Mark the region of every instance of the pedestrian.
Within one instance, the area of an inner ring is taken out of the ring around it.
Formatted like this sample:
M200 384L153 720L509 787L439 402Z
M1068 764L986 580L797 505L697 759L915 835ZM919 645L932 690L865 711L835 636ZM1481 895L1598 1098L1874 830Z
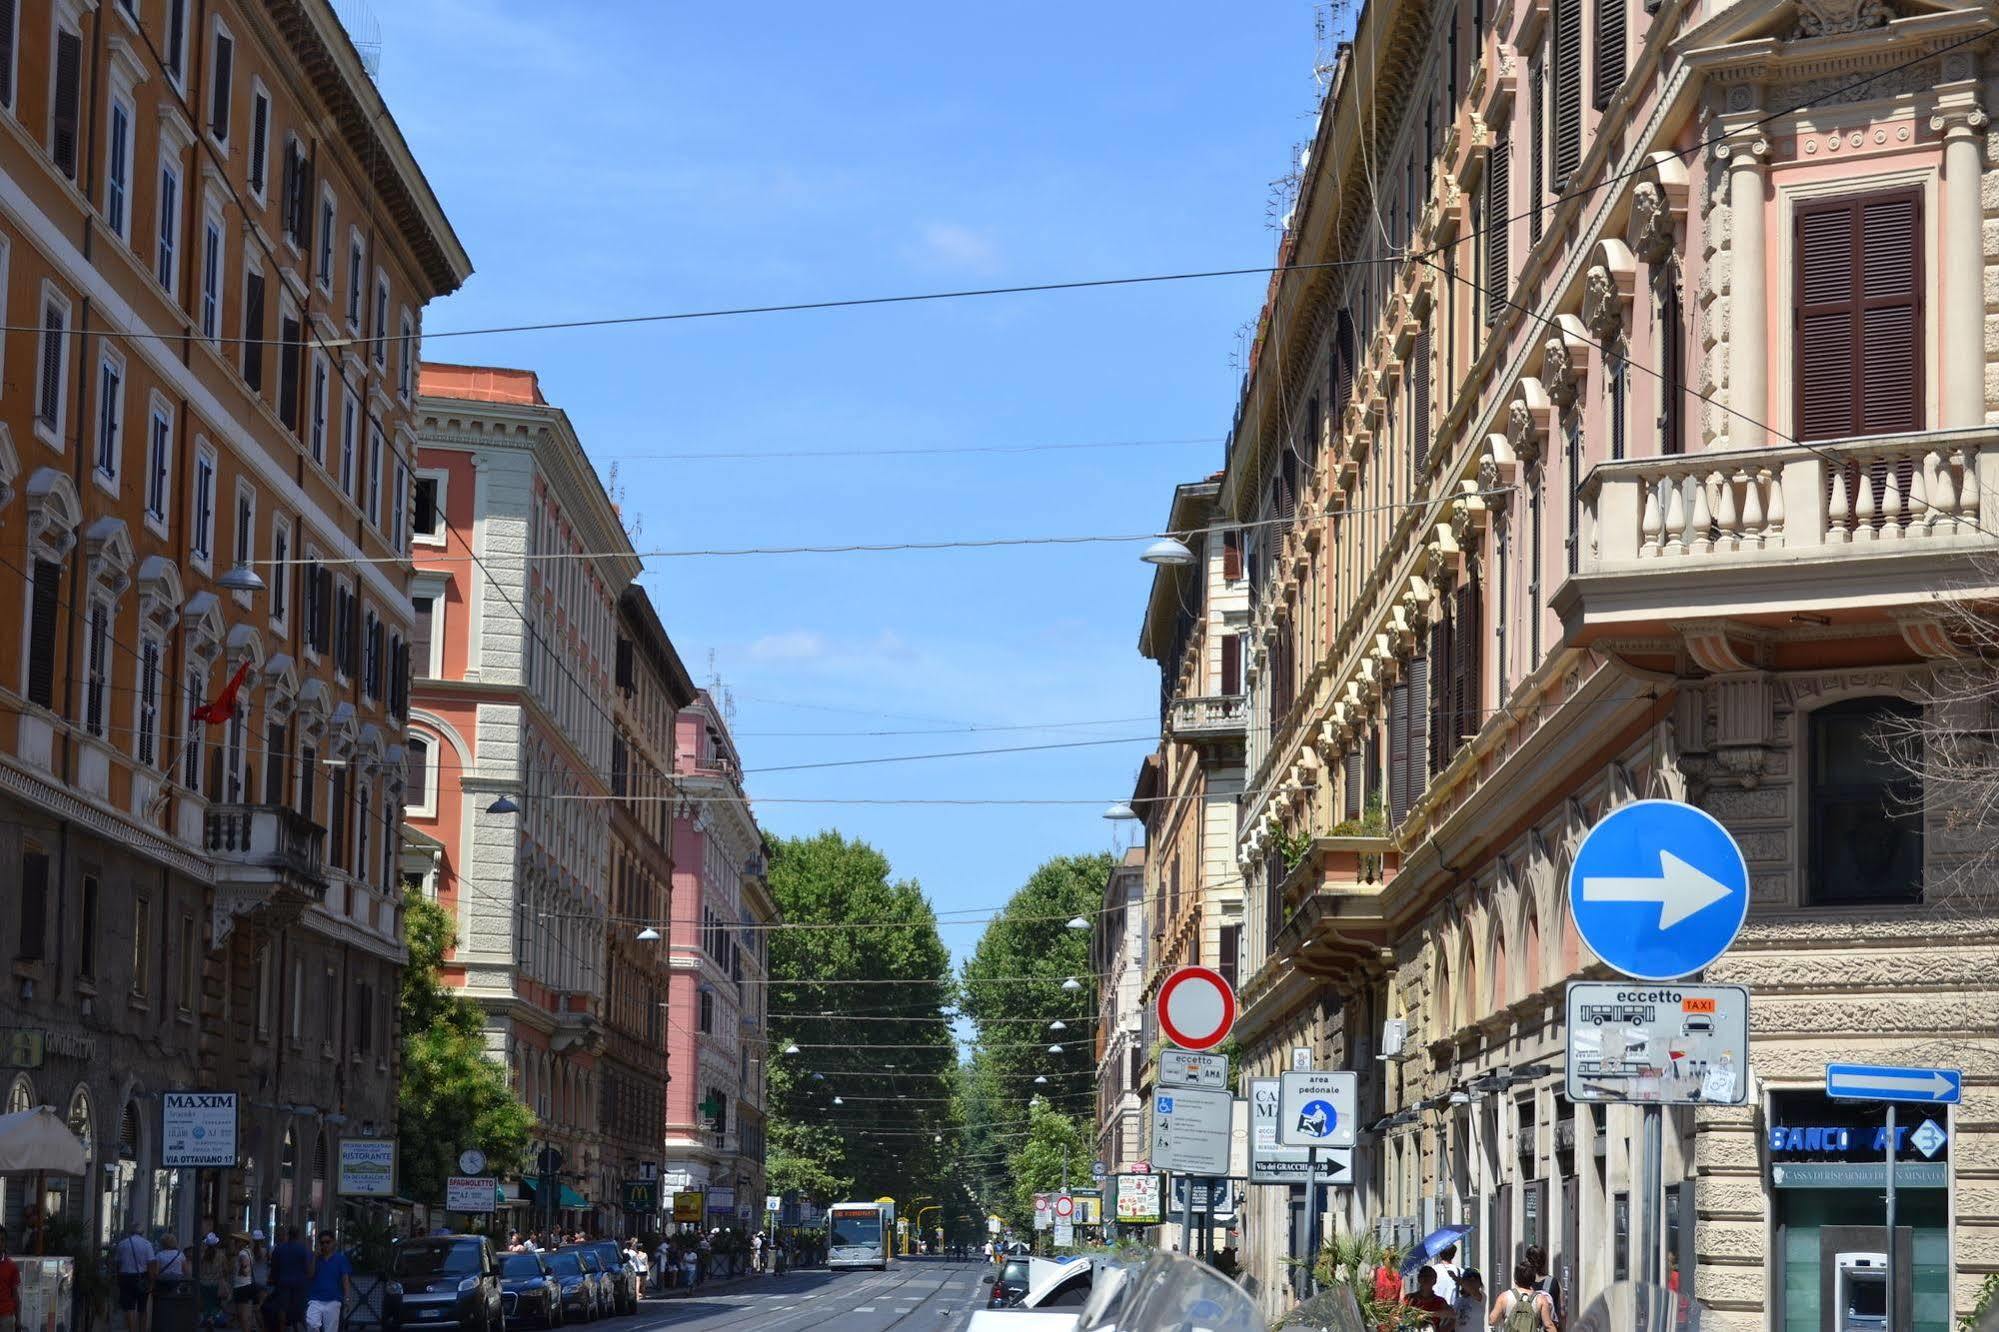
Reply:
M1434 1265L1426 1264L1418 1270L1416 1290L1406 1295L1403 1301L1405 1305L1422 1313L1424 1318L1420 1326L1452 1332L1454 1321L1450 1303L1436 1293L1437 1273Z
M1535 1288L1537 1276L1532 1262L1524 1258L1514 1267L1512 1287L1495 1300L1488 1319L1488 1326L1506 1332L1558 1332L1551 1296Z
M0 1332L17 1332L19 1313L19 1293L21 1282L20 1269L8 1255L5 1225L0 1225Z
M761 1231L752 1235L750 1243L753 1270L759 1273L763 1271L764 1262L763 1245L763 1237Z
M157 1270L157 1256L154 1247L143 1235L140 1220L131 1221L127 1235L114 1247L114 1261L117 1279L119 1306L125 1317L127 1332L140 1332Z
M712 1268L713 1246L709 1235L702 1235L697 1246L698 1254L696 1278L697 1284L705 1284L709 1278Z
M691 1243L683 1246L680 1257L683 1288L692 1288L697 1284L699 1273L699 1257L696 1249Z
M1454 1243L1442 1247L1431 1264L1436 1273L1436 1289L1438 1296L1448 1304L1455 1302L1459 1272L1457 1261L1458 1246Z
M289 1332L303 1326L307 1310L307 1295L312 1273L313 1255L303 1242L301 1228L294 1223L286 1231L287 1238L273 1247L270 1257L270 1276L273 1292L270 1303L275 1304L278 1332Z
M233 1249L229 1264L230 1301L235 1323L241 1332L257 1332L257 1292L256 1263L251 1236L239 1232L232 1235Z
M1476 1269L1466 1268L1460 1271L1457 1278L1457 1293L1452 1305L1458 1332L1471 1332L1485 1324L1487 1312L1482 1276Z
M646 1249L637 1236L628 1238L624 1254L634 1274L635 1299L645 1299L647 1281L650 1274L650 1261Z
M163 1230L159 1233L156 1247L155 1286L158 1295L177 1296L188 1274L188 1266L185 1254L170 1230Z
M1376 1303L1392 1306L1400 1302L1403 1294L1403 1283L1399 1268L1400 1250L1391 1245L1382 1250L1373 1281Z
M349 1258L337 1249L335 1235L331 1230L321 1229L316 1236L318 1250L307 1292L305 1320L308 1332L341 1332L344 1308L351 1295L353 1269Z
M1557 1328L1564 1326L1566 1314L1564 1295L1559 1282L1552 1274L1545 1248L1537 1244L1526 1246L1523 1257L1534 1266L1537 1278L1534 1288L1548 1295Z

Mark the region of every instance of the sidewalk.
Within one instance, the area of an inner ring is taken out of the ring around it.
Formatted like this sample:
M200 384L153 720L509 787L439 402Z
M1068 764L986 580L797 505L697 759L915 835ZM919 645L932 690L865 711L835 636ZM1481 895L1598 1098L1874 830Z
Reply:
M731 1291L756 1282L770 1280L774 1273L749 1273L722 1279L715 1279L690 1287L681 1286L661 1291L649 1291L645 1302L690 1298L700 1295ZM786 1273L808 1270L793 1268Z

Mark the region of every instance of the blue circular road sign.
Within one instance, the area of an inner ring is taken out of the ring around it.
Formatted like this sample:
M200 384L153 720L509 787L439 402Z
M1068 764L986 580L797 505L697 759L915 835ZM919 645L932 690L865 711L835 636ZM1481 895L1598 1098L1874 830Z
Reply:
M1748 869L1739 847L1724 826L1703 810L1675 801L1645 800L1623 806L1601 820L1584 839L1571 868L1568 887L1571 908L1580 937L1606 964L1635 979L1659 981L1680 979L1709 965L1729 948L1744 922L1749 902Z
M1322 1138L1331 1136L1338 1121L1338 1112L1331 1102L1323 1099L1314 1099L1306 1103L1301 1109L1298 1131L1305 1135Z

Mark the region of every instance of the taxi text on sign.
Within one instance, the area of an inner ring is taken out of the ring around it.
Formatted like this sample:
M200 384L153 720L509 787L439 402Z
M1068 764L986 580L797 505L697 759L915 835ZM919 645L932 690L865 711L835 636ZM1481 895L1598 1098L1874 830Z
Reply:
M1581 938L1606 964L1629 977L1657 981L1676 980L1703 969L1726 952L1741 928L1749 905L1750 888L1746 861L1732 836L1718 820L1694 806L1667 800L1642 800L1622 806L1598 821L1578 847L1567 884L1571 911Z

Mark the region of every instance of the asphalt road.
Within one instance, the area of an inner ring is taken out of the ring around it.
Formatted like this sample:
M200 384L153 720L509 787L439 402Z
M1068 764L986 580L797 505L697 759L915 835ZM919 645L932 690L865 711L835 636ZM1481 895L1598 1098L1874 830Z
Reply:
M983 1263L918 1258L893 1260L886 1272L808 1270L746 1282L711 1295L697 1291L692 1297L645 1302L638 1316L607 1325L607 1332L802 1332L958 1332L987 1296Z

